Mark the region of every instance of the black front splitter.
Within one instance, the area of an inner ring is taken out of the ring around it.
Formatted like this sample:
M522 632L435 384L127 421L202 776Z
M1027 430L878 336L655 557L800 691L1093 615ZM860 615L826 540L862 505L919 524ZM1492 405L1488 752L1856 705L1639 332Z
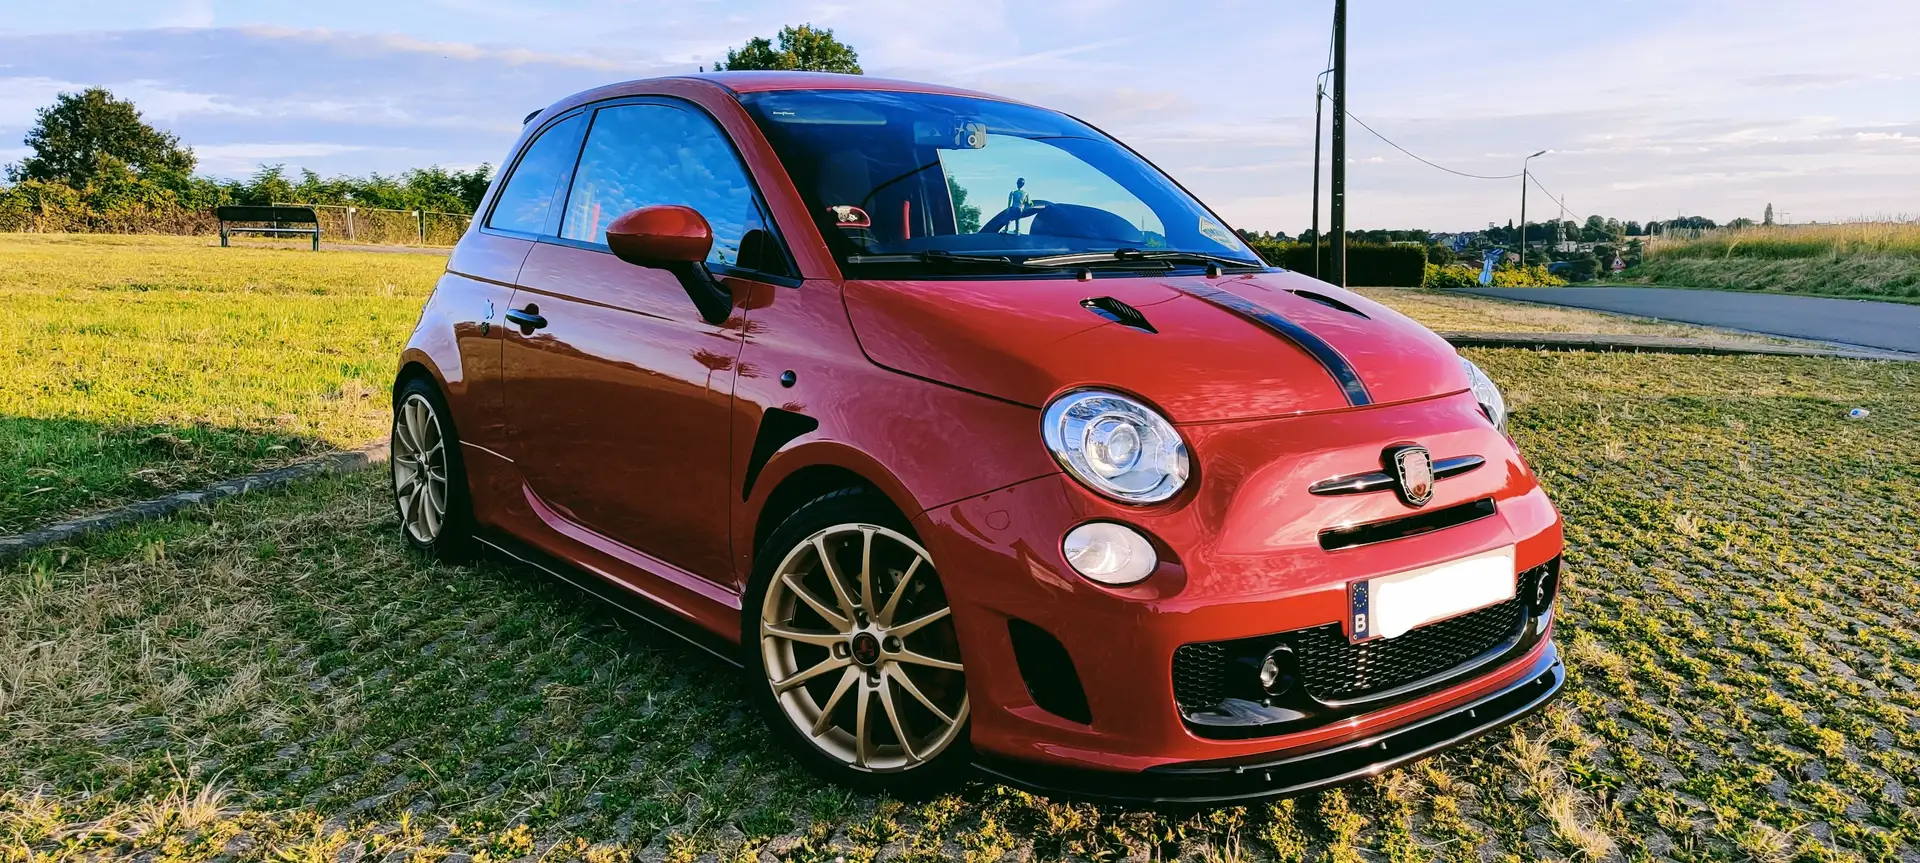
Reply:
M1551 701L1563 688L1566 672L1555 645L1551 643L1530 665L1533 671L1520 681L1477 700L1379 734L1304 753L1226 761L1178 763L1133 773L1054 767L983 755L975 765L992 780L1035 793L1123 805L1231 805L1296 795L1373 776L1439 752L1522 719Z

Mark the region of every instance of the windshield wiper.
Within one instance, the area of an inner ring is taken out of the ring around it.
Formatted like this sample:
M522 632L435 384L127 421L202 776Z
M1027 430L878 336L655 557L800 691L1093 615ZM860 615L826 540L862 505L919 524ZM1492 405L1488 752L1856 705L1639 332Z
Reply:
M1150 262L1170 265L1179 263L1200 264L1213 264L1225 268L1259 269L1263 266L1259 262L1201 252L1173 250L1150 251L1131 248L1123 248L1108 252L1085 252L1023 259L1020 263L1029 266L1124 265L1133 263Z
M1009 268L1019 268L1028 266L1028 261L1018 261L1005 255L990 255L960 254L938 250L931 250L922 252L877 254L873 255L852 255L845 258L848 264L925 263L995 266Z

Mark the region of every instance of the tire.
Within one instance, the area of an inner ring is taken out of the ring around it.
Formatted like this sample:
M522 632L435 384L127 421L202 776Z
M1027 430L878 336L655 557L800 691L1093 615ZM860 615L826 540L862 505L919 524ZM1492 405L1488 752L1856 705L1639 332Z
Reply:
M470 560L475 548L471 496L457 432L444 399L432 379L415 376L400 383L394 393L394 423L390 438L390 490L394 497L403 540L414 549L443 562L456 563Z
M936 569L904 518L878 492L856 488L829 493L799 508L774 531L760 550L743 604L742 654L750 697L783 744L802 764L826 779L864 791L911 799L946 791L965 777L971 756L965 674L950 609ZM832 576L839 575L844 594L832 590ZM823 548L831 569L821 567Z

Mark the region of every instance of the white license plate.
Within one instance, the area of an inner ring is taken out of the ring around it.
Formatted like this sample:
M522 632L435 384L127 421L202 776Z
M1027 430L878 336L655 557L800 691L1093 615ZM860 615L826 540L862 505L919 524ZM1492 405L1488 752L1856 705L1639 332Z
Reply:
M1515 548L1509 547L1397 574L1350 583L1349 637L1354 641L1396 637L1420 626L1515 598L1516 592Z

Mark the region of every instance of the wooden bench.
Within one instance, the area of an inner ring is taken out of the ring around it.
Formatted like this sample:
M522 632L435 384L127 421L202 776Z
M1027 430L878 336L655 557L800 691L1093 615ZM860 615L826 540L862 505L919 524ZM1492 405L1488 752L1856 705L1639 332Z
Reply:
M318 252L321 234L316 212L312 207L231 205L216 207L216 216L220 223L220 239L222 247L229 247L229 235L233 233L247 233L273 235L311 235L312 249ZM229 224L236 223L271 223L270 226L239 224ZM288 224L306 225L310 227L284 227Z

